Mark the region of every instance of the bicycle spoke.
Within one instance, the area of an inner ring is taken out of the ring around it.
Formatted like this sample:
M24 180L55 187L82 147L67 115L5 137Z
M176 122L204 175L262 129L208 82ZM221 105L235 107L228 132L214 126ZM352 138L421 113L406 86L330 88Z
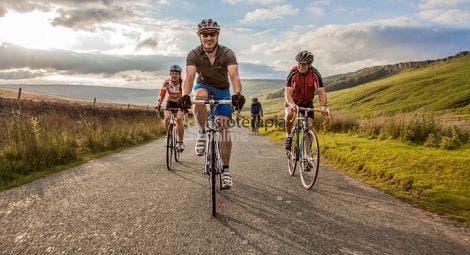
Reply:
M170 170L172 165L172 160L173 146L172 144L173 140L171 128L169 126L167 137L166 153L166 157L167 169Z
M318 175L319 167L320 156L318 140L316 135L313 130L309 130L303 134L302 151L300 162L300 168L301 166L300 173L301 181L305 189L311 189L315 183Z

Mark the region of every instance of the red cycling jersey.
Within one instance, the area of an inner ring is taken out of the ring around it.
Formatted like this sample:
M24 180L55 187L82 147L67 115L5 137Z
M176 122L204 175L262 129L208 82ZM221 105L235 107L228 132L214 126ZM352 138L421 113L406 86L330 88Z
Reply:
M305 104L309 103L313 101L315 89L322 87L324 87L321 75L314 67L310 67L307 72L303 74L298 71L298 66L294 66L291 70L288 76L285 86L293 88L293 101L297 104Z
M164 99L167 92L168 92L168 100L171 101L176 102L182 95L182 80L180 79L177 84L173 84L170 79L168 79L164 81L160 90L160 96L157 102L157 105L161 105Z

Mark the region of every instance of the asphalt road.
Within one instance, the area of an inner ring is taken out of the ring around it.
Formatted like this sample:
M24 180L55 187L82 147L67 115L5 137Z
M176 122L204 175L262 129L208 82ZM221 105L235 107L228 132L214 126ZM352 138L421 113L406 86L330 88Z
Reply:
M263 137L250 135L240 129L234 129L234 143L231 168L235 187L218 195L218 215L215 219L211 214L209 179L202 174L202 157L196 157L193 153L194 140L187 138L187 149L182 156L182 164L176 164L174 170L166 170L162 140L122 151L36 181L26 185L0 193L0 254L234 254L470 254L470 235L468 229L457 228L442 219L356 181L329 167L322 167L316 186L310 191L303 190L298 176L288 177L282 146ZM190 138L195 135L189 130L185 136Z

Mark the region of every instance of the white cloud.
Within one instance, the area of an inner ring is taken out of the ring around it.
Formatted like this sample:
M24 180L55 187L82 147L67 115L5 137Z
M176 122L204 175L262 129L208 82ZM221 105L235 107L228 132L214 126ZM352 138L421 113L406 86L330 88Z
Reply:
M244 18L241 22L242 23L246 24L264 20L275 19L280 19L284 16L292 15L296 15L299 11L299 9L295 8L291 5L284 5L266 9L256 9L253 11L246 14Z
M308 12L316 16L324 16L325 14L325 12L324 7L330 5L330 1L328 0L317 0L312 3L306 8Z
M420 17L431 20L432 22L445 25L449 25L466 24L470 23L470 11L468 10L451 9L449 10L439 10L433 9L435 10L429 10L423 11L419 13Z
M463 3L470 3L470 0L424 0L419 7L423 10L419 13L419 17L423 18L437 24L446 25L465 25L470 23L470 9L468 5L460 5Z
M273 40L250 45L241 53L244 58L262 59L267 62L272 61L275 69L280 70L286 70L295 64L294 57L297 52L303 49L311 50L316 57L314 63L324 75L328 75L347 72L370 66L388 64L404 61L430 59L448 56L456 53L456 49L465 49L470 42L469 29L447 29L436 27L430 27L405 17L393 19L343 25L328 25L311 29L302 33L295 31L286 31L276 35L283 40Z
M444 7L453 6L460 3L464 2L468 2L468 0L425 0L420 4L420 8L423 9L432 9L440 7Z
M284 2L284 0L223 0L223 2L231 4L237 4L241 3L246 4L255 4L266 5L275 4L279 4Z
M323 8L319 7L317 7L311 6L306 9L312 14L318 16L325 16L325 12Z

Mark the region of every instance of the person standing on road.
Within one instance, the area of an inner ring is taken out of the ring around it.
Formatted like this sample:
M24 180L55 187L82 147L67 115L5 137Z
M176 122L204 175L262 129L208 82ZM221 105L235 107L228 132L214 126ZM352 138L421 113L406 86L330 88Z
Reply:
M297 65L292 68L287 78L285 86L285 123L286 131L285 148L290 151L292 144L292 130L293 124L291 121L294 116L294 111L296 111L298 107L313 108L313 102L315 90L317 91L319 98L320 109L324 115L328 113L326 92L324 87L322 78L318 70L313 67L312 64L314 60L314 56L310 51L302 50L297 54L295 58ZM308 114L308 123L309 127L313 127L313 119L314 115L311 110ZM299 112L304 114L304 110Z
M170 70L170 78L164 81L160 90L160 95L156 103L156 108L157 114L161 111L161 106L166 95L168 92L168 97L166 105L166 108L179 108L178 101L182 95L182 80L181 76L182 68L178 65L171 65ZM176 146L178 150L183 151L185 146L183 142L184 134L183 111L178 111L176 117L176 125L178 137ZM164 124L168 133L168 127L171 113L170 110L164 110Z
M255 98L252 98L252 103L250 109L252 120L251 122L252 132L255 132L255 123L258 123L258 128L260 123L260 122L263 115L263 111L261 103L259 102L257 97L253 97Z
M182 108L190 109L191 105L190 94L193 89L196 100L206 100L212 97L217 100L232 100L232 104L237 111L241 110L245 101L242 91L242 86L238 71L238 65L236 57L233 51L227 47L218 43L220 28L219 24L215 20L209 19L204 19L197 25L197 32L201 45L190 51L187 56L186 63L186 76L183 86L183 95L180 101ZM223 138L220 142L220 150L223 163L222 188L229 188L233 185L229 167L231 153L232 143L228 135L228 128L232 114L232 107L229 105L218 105L215 111L217 116L217 120L221 125L219 132ZM206 142L205 123L208 113L205 105L194 105L193 111L198 129L198 136L196 141L195 150L196 155L200 156L204 155ZM232 84L234 94L230 96L230 84ZM192 88L197 73L197 84Z

